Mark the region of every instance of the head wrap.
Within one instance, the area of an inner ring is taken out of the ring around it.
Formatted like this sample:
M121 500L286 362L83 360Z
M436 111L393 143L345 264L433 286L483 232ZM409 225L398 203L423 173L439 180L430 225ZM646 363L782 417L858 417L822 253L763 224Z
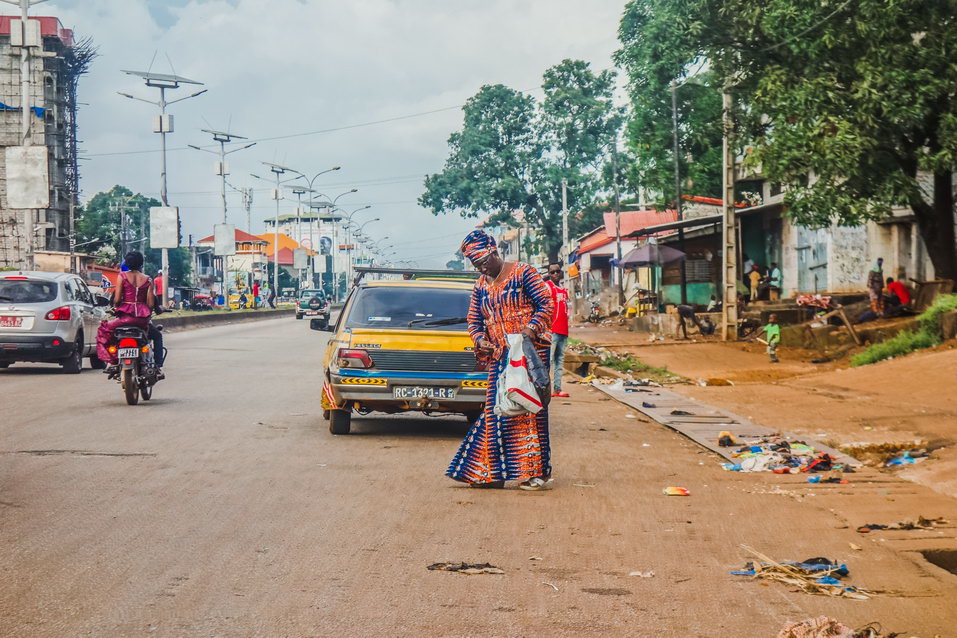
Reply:
M474 230L468 234L461 244L460 250L464 256L474 263L483 259L496 250L496 243L493 237L482 230Z

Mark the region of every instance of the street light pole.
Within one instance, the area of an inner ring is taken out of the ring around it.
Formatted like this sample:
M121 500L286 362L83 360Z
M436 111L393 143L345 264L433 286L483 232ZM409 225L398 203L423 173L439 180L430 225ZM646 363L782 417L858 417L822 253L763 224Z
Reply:
M154 132L161 134L161 175L160 196L163 207L168 207L167 186L167 180L166 135L173 132L173 118L166 113L167 106L204 94L209 89L203 89L185 97L170 101L166 100L165 93L166 89L177 89L182 84L202 85L202 83L176 75L158 74L124 70L124 73L144 79L147 87L160 89L159 101L153 101L118 92L121 96L155 105L160 108L160 114L154 122ZM162 303L164 307L168 305L169 275L169 261L168 248L161 248L162 262L161 267L163 276L162 295Z
M225 145L235 139L247 139L244 137L226 132L204 129L200 129L204 132L212 135L214 141L218 142L220 147L218 152L192 145L187 146L196 150L212 153L219 156L216 173L221 177L222 224L227 224L227 200L226 193L228 169L226 161L226 155L247 149L255 145L255 141L238 148L226 152ZM226 310L230 308L228 299L229 295L228 286L228 254L222 254L222 292Z

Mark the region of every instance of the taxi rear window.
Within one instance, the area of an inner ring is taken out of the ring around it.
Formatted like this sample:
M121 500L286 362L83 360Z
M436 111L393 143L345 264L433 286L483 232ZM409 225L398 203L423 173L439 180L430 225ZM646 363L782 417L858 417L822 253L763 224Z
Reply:
M472 290L464 289L451 289L405 286L401 287L370 287L358 289L345 324L349 328L362 328L466 330L468 325L466 319Z

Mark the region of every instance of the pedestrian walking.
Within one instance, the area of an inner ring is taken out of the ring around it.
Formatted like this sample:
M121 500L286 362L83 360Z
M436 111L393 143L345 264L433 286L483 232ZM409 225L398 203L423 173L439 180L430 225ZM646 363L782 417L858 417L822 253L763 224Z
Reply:
M782 274L776 263L772 261L768 278L769 290L769 299L772 301L776 301L780 300L781 287L782 283Z
M274 287L270 286L267 293L267 300L268 304L271 309L275 309L276 307L275 301L276 297L276 292Z
M258 308L260 304L260 286L258 282L254 282L252 286L252 290L254 305L255 308Z
M870 302L871 311L879 317L884 316L884 305L883 294L884 280L882 267L883 263L883 258L878 258L868 274L867 285Z
M507 334L521 334L531 340L546 369L549 361L549 329L552 323L553 305L549 289L540 274L530 265L519 262L506 262L499 256L494 239L483 231L475 230L466 237L461 246L462 253L482 275L473 288L468 315L468 330L479 358L488 362L488 386L484 411L473 424L450 464L446 474L453 479L477 487L503 488L506 480L517 480L521 489L534 491L548 488L551 484L551 468L547 407L537 413L517 416L499 416L495 411L498 378L508 362Z
M551 328L552 335L550 357L550 366L553 376L553 396L564 398L569 397L568 393L562 391L562 379L564 367L565 352L567 345L569 329L569 322L568 305L569 295L568 290L561 285L563 280L563 270L561 264L553 263L548 266L548 275L546 282L549 288L554 308L554 313Z
M768 318L768 324L763 328L766 336L767 346L766 351L769 356L771 363L778 363L777 348L780 341L780 327L777 322L777 315L772 313Z
M748 275L750 290L750 301L758 301L760 285L762 277L759 267L752 263L751 269Z

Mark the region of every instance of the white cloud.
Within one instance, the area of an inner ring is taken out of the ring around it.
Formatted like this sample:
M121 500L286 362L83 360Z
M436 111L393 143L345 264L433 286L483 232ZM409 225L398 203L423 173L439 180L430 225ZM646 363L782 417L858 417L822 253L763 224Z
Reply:
M500 82L521 90L538 87L543 70L567 57L584 58L596 68L608 68L624 0L353 0L348 2L307 0L156 0L151 4L145 0L56 0L33 12L57 16L80 37L92 36L101 50L91 73L81 84L80 139L89 159L81 169L85 196L119 183L147 193L158 193L159 154L100 155L118 151L157 149L160 141L149 130L153 107L115 95L118 90L152 98L152 93L120 69L146 69L157 50L153 70L168 72L167 53L178 73L207 83L208 94L173 106L177 130L169 139L172 148L209 142L199 128L231 126L238 134L258 138L350 125L459 105L483 84ZM446 155L445 138L461 124L460 111L454 110L378 125L262 143L231 157L232 183L249 186L256 182L247 174L259 169L259 160L276 161L313 173L338 163L344 168L325 182L331 191L346 191L351 184L402 176L398 183L359 186L360 192L341 200L374 205L367 215L384 219L368 228L374 234L391 236L404 256L434 255L457 246L455 233L468 231L476 221L434 216L415 205L422 183L407 176L439 171ZM218 214L218 188L208 155L192 151L174 151L169 154L170 200L183 208L186 232L207 235ZM254 204L254 221L271 214L271 203L262 192ZM246 225L235 197L230 202L233 221ZM445 256L423 258L423 265L442 265ZM430 235L444 238L432 243L420 241Z

